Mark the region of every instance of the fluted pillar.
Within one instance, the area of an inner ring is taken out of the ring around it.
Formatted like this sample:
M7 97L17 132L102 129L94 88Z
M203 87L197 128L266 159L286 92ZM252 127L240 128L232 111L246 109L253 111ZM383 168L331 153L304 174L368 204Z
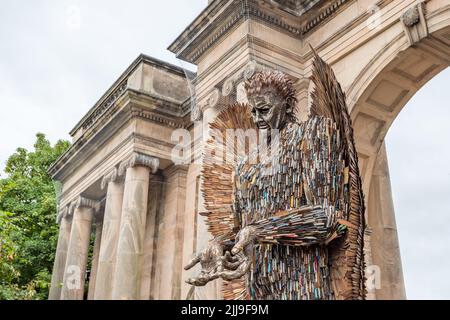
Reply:
M92 258L90 274L89 282L88 295L88 300L93 300L95 295L96 287L96 280L98 273L99 256L101 245L103 226L103 214L97 214L95 218L95 239Z
M160 216L157 249L157 260L155 281L158 288L158 298L168 300L177 300L181 299L182 274L183 266L183 245L186 192L186 181L187 167L178 165L169 168L164 171L165 180L163 212Z
M74 210L69 243L65 268L61 298L63 300L82 300L84 296L84 286L91 231L92 222L94 213L98 206L98 202L83 197L79 197L79 199L73 204Z
M113 285L113 291L112 298L116 300L134 300L139 299L142 270L142 262L147 211L147 204L149 188L150 172L155 173L159 165L159 160L149 156L137 153L133 153L128 160L124 161L119 167L119 176L125 175L125 181L123 202L117 253L117 257Z
M61 291L66 261L72 221L72 217L69 213L69 207L64 207L59 213L57 219L57 223L60 224L58 240L53 269L52 276L51 285L49 293L49 300L59 300L61 297Z
M101 244L98 264L94 297L95 300L110 300L112 297L112 287L113 281L120 228L120 223L122 208L124 188L123 182L118 179L118 170L114 167L103 179L101 185L102 189L107 188L107 192Z

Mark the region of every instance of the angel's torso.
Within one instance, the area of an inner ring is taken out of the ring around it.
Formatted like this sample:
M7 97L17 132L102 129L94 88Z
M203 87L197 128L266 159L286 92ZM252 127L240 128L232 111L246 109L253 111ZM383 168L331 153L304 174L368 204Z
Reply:
M331 161L330 157L340 156L337 150L333 150L335 135L330 130L330 123L324 119L315 117L303 123L290 124L280 132L280 143L278 150L257 164L249 164L243 161L237 166L235 180L234 205L242 227L250 223L272 216L278 212L309 205L332 205L342 210L342 175L330 172L330 163L338 163L334 167L335 172L342 172L341 161ZM248 278L251 299L297 299L301 300L322 299L333 299L333 293L330 282L327 247L319 245L304 247L297 247L278 245L258 244L255 249L254 262Z

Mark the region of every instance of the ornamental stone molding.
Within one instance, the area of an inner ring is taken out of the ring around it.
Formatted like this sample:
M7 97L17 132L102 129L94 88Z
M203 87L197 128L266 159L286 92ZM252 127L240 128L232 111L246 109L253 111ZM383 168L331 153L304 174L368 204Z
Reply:
M110 182L114 182L118 180L119 177L117 168L114 168L107 173L106 173L101 182L101 189L104 190Z
M236 90L236 101L239 103L248 103L248 100L247 93L245 89L245 82L243 81L237 85Z
M226 80L225 81L222 87L222 95L226 97L233 93L235 85L235 80L234 78L230 78Z
M300 16L304 13L306 12L318 3L321 1L319 0L270 0L271 3L273 3L277 5L283 10L292 14L296 16Z
M243 76L244 80L248 80L257 72L262 70L262 66L260 65L255 61L252 61L248 63L243 72Z
M221 97L221 94L219 89L216 88L212 90L212 91L209 95L207 100L208 106L212 108L217 106Z
M410 45L413 45L429 35L427 22L425 16L425 2L420 2L405 11L400 18L405 33L408 39Z
M95 200L90 199L82 196L81 196L73 203L73 207L74 209L83 208L87 208L94 209L94 211L98 211L100 204L100 202Z
M203 115L202 111L198 104L196 102L192 102L191 115L191 120L195 122L195 121L199 121L202 119Z
M62 219L68 217L69 213L69 206L64 206L64 207L60 209L56 219L57 224L60 224Z
M345 5L351 2L350 0L319 1L315 0L311 1L246 0L246 5L242 5L242 1L221 1L217 0L211 2L204 15L211 17L210 25L215 25L217 19L223 21L215 30L206 32L196 25L202 23L201 16L196 20L169 47L170 51L176 53L179 58L192 63L196 63L206 52L239 23L248 19L258 21L271 26L292 37L301 39L308 33L319 26L336 13ZM278 6L282 10L292 15L295 19L292 22L282 18L269 9L274 5ZM317 6L322 6L319 11L313 12L304 19L300 20L298 18Z
M104 115L104 113L108 111L111 107L123 94L127 89L127 81L124 81L108 98L105 102L104 102L97 108L96 108L95 112L86 119L82 126L84 130L86 130L90 128L96 121Z
M89 208L94 210L94 214L95 214L100 211L101 203L102 202L98 201L81 196L79 196L76 200L72 201L68 206L67 204L67 210L64 217L73 216L76 209L81 208Z
M125 173L128 168L130 168L138 166L142 166L150 168L153 174L158 170L159 166L159 159L154 157L143 154L142 153L134 152L130 157L122 162L119 167L118 171L118 175L123 177Z
M408 27L412 27L420 22L420 15L418 6L417 5L407 10L402 16L403 23Z

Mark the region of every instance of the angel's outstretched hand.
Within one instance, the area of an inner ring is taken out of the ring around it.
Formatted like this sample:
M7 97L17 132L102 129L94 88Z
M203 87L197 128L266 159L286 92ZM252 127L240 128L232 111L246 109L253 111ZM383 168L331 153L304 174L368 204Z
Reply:
M236 243L231 251L231 253L227 251L222 262L224 268L222 272L220 272L220 277L225 280L232 280L240 278L244 276L248 271L251 265L252 261L254 243L256 236L256 228L249 226L242 229L238 234L236 238Z
M223 270L223 247L218 240L212 240L207 247L189 262L184 268L186 270L190 269L199 263L201 266L201 270L198 276L193 278L189 278L186 282L194 286L204 286L209 282L218 278Z

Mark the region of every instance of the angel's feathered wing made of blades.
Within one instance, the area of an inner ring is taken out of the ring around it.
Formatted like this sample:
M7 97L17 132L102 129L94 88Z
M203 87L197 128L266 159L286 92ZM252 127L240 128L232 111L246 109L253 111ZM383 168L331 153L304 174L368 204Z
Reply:
M231 130L227 135L227 130L232 129L242 129L244 133L247 129L257 129L252 120L248 105L244 104L234 104L219 113L218 117L209 125L213 136L207 140L204 151L204 156L202 170L202 191L204 199L205 208L207 209L206 217L206 221L209 231L214 237L227 238L235 232L235 216L232 209L233 201L233 179L235 170L239 156L238 147L245 144L245 136L238 134L234 135L235 131ZM248 299L246 284L246 278L229 281L224 280L222 288L224 299L231 300Z
M310 116L324 116L333 119L341 133L344 141L343 145L346 162L349 172L349 187L346 195L348 204L347 219L351 225L343 238L333 244L330 249L331 275L335 293L337 299L364 299L366 294L364 272L365 266L363 254L365 221L364 217L365 209L362 185L358 164L358 158L354 140L354 135L350 116L347 108L345 95L331 67L320 58L313 50L314 54L312 80L314 84L314 90L312 94L312 104L310 112Z

